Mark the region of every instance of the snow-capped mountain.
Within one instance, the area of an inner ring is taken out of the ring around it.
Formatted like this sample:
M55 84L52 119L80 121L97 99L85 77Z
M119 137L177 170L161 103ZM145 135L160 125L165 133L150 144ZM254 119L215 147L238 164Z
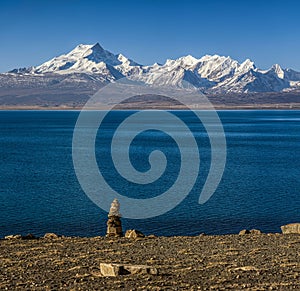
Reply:
M121 54L115 54L103 49L98 43L94 45L88 45L80 44L68 53L54 58L38 66L34 67L13 70L5 74L0 74L0 84L5 86L5 82L11 83L12 87L15 79L22 83L21 79L30 86L30 81L33 85L37 79L39 83L44 82L46 86L58 86L58 84L71 86L79 83L87 85L91 82L94 86L95 82L112 82L123 77L127 77L131 79L140 81L148 84L176 86L186 86L186 80L194 87L211 94L219 93L277 92L293 90L300 88L300 73L289 69L282 69L278 64L274 65L268 70L261 70L257 68L252 61L248 59L241 63L231 58L217 55L206 55L198 59L190 55L178 58L173 60L169 59L163 64L156 64L149 66L144 66L137 63ZM9 81L6 80L10 77Z
M81 44L77 46L70 52L54 58L36 67L29 68L24 72L35 74L46 74L50 73L67 74L83 73L98 76L96 77L102 76L101 81L112 81L124 77L124 75L120 72L126 72L133 66L139 66L138 64L120 54L119 55L115 55L104 49L98 44L92 45L87 45Z
M62 74L78 72L79 73L90 73L99 74L108 73L107 70L110 71L110 70L115 71L115 66L122 67L135 66L139 65L121 54L115 55L108 51L103 49L98 43L94 45L85 45L81 44L76 47L70 52L54 58L46 62L39 66L32 68L32 72L37 73L64 73Z

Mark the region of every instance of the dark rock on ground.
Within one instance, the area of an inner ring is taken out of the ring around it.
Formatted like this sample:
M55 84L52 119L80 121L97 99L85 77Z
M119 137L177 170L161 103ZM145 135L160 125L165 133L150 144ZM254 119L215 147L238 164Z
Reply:
M247 234L258 235L262 233L260 230L254 229L250 230L244 229L245 230L241 230L239 233L239 235L245 235Z
M30 233L31 234L28 234L24 236L22 236L22 239L25 240L30 240L39 239L37 237Z
M250 231L246 229L242 230L239 232L239 236L240 235L250 234Z

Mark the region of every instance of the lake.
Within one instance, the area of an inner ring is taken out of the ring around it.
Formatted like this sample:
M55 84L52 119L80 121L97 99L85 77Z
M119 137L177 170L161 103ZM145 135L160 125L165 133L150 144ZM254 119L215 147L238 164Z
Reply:
M213 196L204 204L198 204L199 194L203 186L209 169L211 156L210 145L205 129L199 125L195 115L188 111L171 111L192 129L198 144L201 161L199 177L190 193L178 206L162 215L147 219L122 219L124 229L138 229L146 234L167 235L196 235L200 233L215 234L236 233L245 228L256 228L266 232L279 232L281 225L293 222L300 222L300 111L262 110L243 110L239 111L217 111L223 125L227 143L227 160L225 170L221 181ZM47 232L76 236L88 236L105 235L106 227L107 213L92 202L82 190L75 173L72 158L72 142L73 132L79 111L0 111L0 237L10 234L23 234L32 233L39 236ZM133 198L150 198L169 188L177 177L180 165L180 156L178 148L170 136L158 131L147 131L134 139L130 153L134 167L141 172L147 170L147 159L151 151L158 148L165 153L168 161L166 171L158 181L149 185L138 185L127 181L118 175L109 157L111 138L118 124L134 112L131 111L112 111L105 121L102 132L98 134L96 144L96 156L105 163L99 169L104 172L106 181L123 194Z

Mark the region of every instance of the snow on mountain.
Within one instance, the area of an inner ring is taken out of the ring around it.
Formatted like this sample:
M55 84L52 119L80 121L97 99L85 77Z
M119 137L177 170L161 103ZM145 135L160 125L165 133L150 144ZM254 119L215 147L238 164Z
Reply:
M119 55L115 55L104 49L98 43L94 45L85 45L81 44L76 47L70 52L54 58L46 62L41 65L31 69L31 72L37 74L44 74L51 73L64 74L81 73L102 75L106 81L112 81L123 77L121 68L125 68L138 65L138 64L120 54ZM117 66L121 69L116 69Z
M189 69L196 64L197 60L191 56L187 56L174 60L168 59L165 64L161 65L157 64L157 63L152 66L148 66L142 67L140 71L136 74L129 76L132 79L141 81L147 84L153 84L159 86L175 86L182 87L186 85L185 81L187 81L195 87L205 87L209 84L209 80L204 80Z
M300 72L295 71L291 69L285 69L284 72L285 77L289 80L292 81L300 81Z
M280 66L279 64L275 64L271 67L270 71L276 72L275 73L280 79L284 79L285 74L283 70Z
M241 63L229 57L214 55L206 55L198 59L190 55L184 56L174 60L169 59L163 64L155 64L151 66L144 66L137 63L121 54L116 55L104 49L98 43L93 45L88 45L80 44L68 53L54 58L36 67L17 69L10 72L10 74L19 76L28 74L32 76L37 75L41 77L43 74L45 78L50 75L65 75L64 82L76 82L80 75L80 81L89 82L89 80L105 82L112 82L125 76L131 79L141 81L147 84L175 86L181 87L186 86L186 80L194 87L200 89L204 92L213 93L219 93L234 92L238 93L247 92L277 92L292 88L299 88L300 80L300 73L289 69L283 69L277 64L273 65L269 70L262 71L257 68L252 61L248 59Z
M219 82L227 78L232 76L238 67L238 65L239 65L237 61L233 60L229 57L220 56L216 55L210 56L212 55L206 55L201 58L200 59L195 69L200 76L214 82Z

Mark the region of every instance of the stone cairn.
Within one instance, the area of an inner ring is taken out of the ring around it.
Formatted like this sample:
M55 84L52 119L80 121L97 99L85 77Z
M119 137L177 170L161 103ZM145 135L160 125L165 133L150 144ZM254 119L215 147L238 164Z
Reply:
M118 200L116 199L114 199L111 205L111 207L108 215L107 228L107 232L106 236L109 237L122 237L123 235L121 221L120 219L121 215L119 211L120 207L120 204Z

